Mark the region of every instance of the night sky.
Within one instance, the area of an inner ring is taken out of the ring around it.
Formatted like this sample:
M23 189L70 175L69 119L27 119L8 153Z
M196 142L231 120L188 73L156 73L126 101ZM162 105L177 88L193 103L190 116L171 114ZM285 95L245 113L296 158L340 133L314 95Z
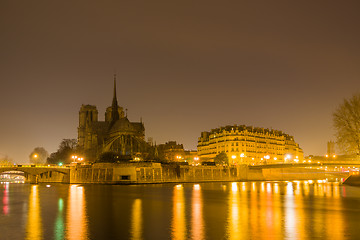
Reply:
M326 142L334 139L334 130L332 126L332 113L343 100L360 91L360 1L239 1L151 1L147 0L79 1L28 1L1 0L0 5L0 81L1 85L0 104L0 157L7 155L17 162L28 162L28 156L35 147L43 147L50 153L55 151L62 138L77 138L78 114L81 104L97 105L100 120L104 120L104 110L112 101L113 73L118 73L118 101L120 106L128 109L129 121L140 121L141 116L146 129L146 137L152 137L158 144L171 140L183 143L186 149L195 149L201 132L229 124L249 125L280 130L294 136L306 154L322 155L326 153Z

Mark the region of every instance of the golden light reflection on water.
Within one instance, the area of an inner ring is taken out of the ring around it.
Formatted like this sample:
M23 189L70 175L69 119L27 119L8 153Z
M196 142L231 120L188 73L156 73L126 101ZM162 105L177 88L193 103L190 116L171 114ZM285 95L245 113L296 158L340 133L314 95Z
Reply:
M69 189L68 205L66 223L66 239L72 239L77 240L88 239L88 226L87 221L85 201L84 192L84 188L80 186L75 185L71 185Z
M274 192L275 194L279 194L280 192L279 188L279 184L278 183L274 183Z
M345 228L346 224L344 224L345 219L344 219L342 202L340 198L340 188L339 183L331 183L327 184L327 185L329 189L328 189L331 194L331 196L333 199L331 202L331 217L329 217L325 218L326 225L331 227L326 228L326 234L328 239L344 239L344 234L342 234L346 231Z
M274 209L274 205L272 189L272 183L267 182L262 191L260 193L259 203L260 207L259 213L262 215L261 220L261 228L265 230L261 232L261 239L274 239L274 237L276 233L276 229L278 222L276 222L275 217L276 209Z
M203 213L202 211L203 207L201 189L199 184L195 184L193 185L192 196L192 208L191 229L191 239L197 239L202 240L200 239L205 239L204 234L204 228Z
M2 211L3 209L3 214L5 215L9 214L9 183L5 183L4 185L3 198L2 200L3 204Z
M297 231L296 230L297 226L297 222L295 221L301 216L297 216L295 204L294 199L294 187L292 182L288 182L286 185L285 189L286 195L284 200L285 208L285 227L284 225L285 231L285 236L289 239L298 239Z
M172 215L171 222L165 222L164 230L171 228L171 236L166 235L166 239L205 239L218 234L217 239L310 239L314 237L321 239L344 239L349 228L346 204L344 186L334 183L311 181L281 181L277 182L253 182L215 183L209 186L205 184L180 184L173 187L172 192L172 205L168 205L168 212ZM55 224L51 226L52 231L47 230L53 239L90 239L87 218L87 212L85 202L84 187L72 185L68 193L68 200L56 199L58 204L53 216ZM47 239L46 232L47 223L41 217L38 186L34 184L31 188L29 201L27 231L26 239ZM127 206L131 211L127 218L130 223L129 231L131 239L142 239L148 235L147 230L146 206L146 198L136 198ZM211 215L207 211L207 207L212 208ZM209 222L213 219L217 219L218 223ZM213 191L218 191L219 198ZM348 191L349 195L354 193Z
M249 229L250 233L257 231L257 229L260 229L260 221L258 221L262 218L258 216L260 216L259 192L259 183L257 183L253 182L251 185L250 200L248 206L251 212L250 217L250 225Z
M186 229L185 208L185 202L183 186L180 184L174 187L173 194L173 212L172 225L171 230L172 228L171 236L172 234L172 239L179 240L186 239Z
M305 181L303 187L303 194L304 196L308 196L310 193L310 184L311 184L314 182L310 180L309 181Z
M324 184L318 184L322 182L317 182L319 183L315 183L314 186L314 195L317 196L323 197L324 195Z
M229 198L228 207L229 205L227 224L227 233L228 239L242 239L241 233L242 235L242 233L240 225L240 197L239 192L238 183L235 182L231 183L231 190L229 193Z
M334 183L333 186L335 186L331 189L333 189L333 197L335 198L339 198L341 197L340 192L340 188L339 183Z
M249 221L248 225L241 219L239 227L244 229L234 231L239 234L236 236L233 232L234 238L243 239L250 236L256 239L301 239L306 236L305 209L303 197L305 195L301 190L304 185L306 194L309 194L309 186L297 181L295 182L255 182L249 183L249 189L244 189L245 193L240 193L241 199L241 203L247 202L246 206L241 205L240 210L243 216L248 216ZM234 201L238 201L237 196L231 193L232 199ZM238 221L235 214L232 219L235 220L232 224L236 225ZM236 204L228 207L232 209L236 208ZM243 235L248 232L248 236Z
M31 188L29 199L28 218L27 222L26 235L26 239L33 240L43 239L42 226L40 207L40 204L38 190L38 185L32 185Z
M138 239L142 239L142 204L141 199L135 199L133 205L132 210L131 229L131 239L137 240Z
M282 222L283 211L282 207L280 191L278 183L274 183L272 189L272 198L271 200L272 204L273 218L272 220L274 225L274 229L273 233L275 237L281 236L283 227Z
M248 191L249 187L248 183L243 182L242 184L241 182L240 201L238 205L239 205L239 217L240 225L247 230L242 230L240 236L241 238L245 239L249 238L249 232L248 228L250 223L249 222L250 210L248 206L250 198L249 200L249 198Z

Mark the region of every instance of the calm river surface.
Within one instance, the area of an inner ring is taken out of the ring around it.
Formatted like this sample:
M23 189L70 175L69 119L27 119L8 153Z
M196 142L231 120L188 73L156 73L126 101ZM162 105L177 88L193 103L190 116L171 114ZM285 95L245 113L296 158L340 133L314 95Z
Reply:
M0 239L145 239L309 239L360 239L360 188L347 186L335 183L312 181L248 182L202 183L138 185L90 185L42 184L34 185L28 184L0 183Z

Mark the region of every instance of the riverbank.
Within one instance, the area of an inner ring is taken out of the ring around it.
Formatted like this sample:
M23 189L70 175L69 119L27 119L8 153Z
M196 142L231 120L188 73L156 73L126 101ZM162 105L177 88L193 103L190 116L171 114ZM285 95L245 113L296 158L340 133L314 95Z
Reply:
M343 184L353 186L360 186L360 175L350 175L343 183Z
M123 184L169 183L203 182L226 181L271 181L276 180L280 181L285 180L314 180L330 178L346 178L348 173L330 173L321 169L301 167L271 168L252 168L246 165L230 166L190 166L166 164L154 163L137 163L117 164L103 163L101 164L72 166L70 169L70 183L78 183Z

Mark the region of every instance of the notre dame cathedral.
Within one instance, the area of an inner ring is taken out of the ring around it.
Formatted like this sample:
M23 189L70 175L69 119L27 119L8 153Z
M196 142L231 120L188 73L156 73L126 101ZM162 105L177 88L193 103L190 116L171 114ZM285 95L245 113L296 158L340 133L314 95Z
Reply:
M100 154L107 152L113 152L126 157L133 158L136 156L140 156L144 157L147 151L148 146L145 140L145 130L143 122L130 122L123 110L123 108L118 105L116 93L116 74L114 77L114 88L112 105L107 108L105 114L105 121L98 121L98 112L96 106L92 105L82 105L79 112L78 142L78 146L83 150L89 160L94 160L99 157Z

